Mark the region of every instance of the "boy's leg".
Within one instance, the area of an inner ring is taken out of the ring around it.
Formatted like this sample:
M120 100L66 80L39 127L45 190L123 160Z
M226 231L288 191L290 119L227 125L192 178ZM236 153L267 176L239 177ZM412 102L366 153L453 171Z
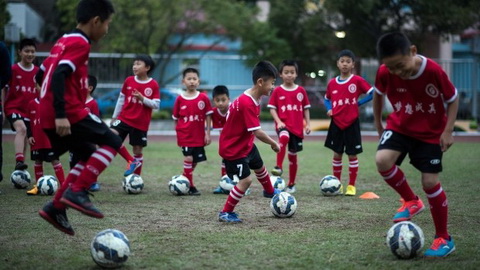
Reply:
M193 177L193 173L194 169L193 164L193 157L191 156L186 156L184 157L183 166L183 175L189 180L191 188L193 185L194 187Z
M342 158L342 154L341 154L334 152L334 155L332 161L332 169L333 175L341 181L341 175L343 167Z
M60 161L56 159L52 161L52 165L54 170L54 172L58 180L60 185L65 181L65 177L63 167Z
M24 151L25 153L26 131L26 126L24 120L21 118L14 121L12 125L15 130L16 133L14 138L15 158L16 163L15 170L24 170L28 168L28 166L25 162L25 156ZM11 115L12 119L16 116Z
M40 160L35 160L34 167L34 172L36 181L38 184L38 180L44 175L43 166L43 162Z
M295 184L296 177L298 168L297 153L291 152L289 150L288 154L289 164L289 181L288 185L289 187L293 187Z
M290 138L288 130L284 129L283 129L279 132L279 136L280 150L277 154L276 165L272 171L272 174L277 176L281 176L283 172L283 163L286 153L288 145L289 140Z
M235 175L242 177L239 181L230 192L227 198L223 208L219 215L219 222L238 223L242 222L234 211L235 207L243 196L244 196L246 191L252 183L252 179L250 175L250 169L249 165L245 159L240 160L232 161L225 160L227 175L232 178Z
M358 158L354 155L349 155L349 183L346 190L345 195L348 196L355 196L356 194L356 189L355 185L358 173L359 165Z

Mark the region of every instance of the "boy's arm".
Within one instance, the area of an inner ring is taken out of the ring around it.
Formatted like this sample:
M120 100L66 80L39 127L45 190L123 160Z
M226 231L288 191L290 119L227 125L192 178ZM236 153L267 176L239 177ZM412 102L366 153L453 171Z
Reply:
M448 149L453 143L454 142L452 133L453 133L455 121L456 120L459 103L459 100L458 95L455 100L447 105L447 123L445 128L440 138L440 145L443 152L447 151Z
M270 112L274 120L277 125L277 127L278 129L285 128L285 123L283 123L279 117L277 112L276 109L272 108L270 108Z
M373 95L374 89L372 89L374 88L370 89L364 97L357 102L358 106L360 106L372 100L373 99Z
M150 98L143 97L143 101L142 101L144 105L154 110L158 110L160 107L160 99L148 99Z
M117 118L120 113L121 113L125 100L125 96L124 94L120 92L119 97L116 104L112 117L112 120Z
M374 123L378 133L380 137L381 136L383 132L382 116L383 104L383 96L379 94L376 92L374 92L373 97L373 109Z
M206 117L206 122L205 139L205 145L209 145L211 142L210 132L211 130L212 114L208 114Z
M261 129L258 129L253 131L254 135L261 141L265 143L270 145L273 151L278 152L280 151L280 147L278 143L269 136Z
M56 133L60 136L65 136L71 134L70 124L66 116L65 109L65 101L64 97L65 87L65 79L73 73L73 69L67 64L60 64L55 70L52 76L51 88L53 93L54 100L53 104L55 111L55 119Z
M309 109L304 109L304 117L306 125L305 128L305 132L306 134L310 134L311 131L310 126L310 113Z

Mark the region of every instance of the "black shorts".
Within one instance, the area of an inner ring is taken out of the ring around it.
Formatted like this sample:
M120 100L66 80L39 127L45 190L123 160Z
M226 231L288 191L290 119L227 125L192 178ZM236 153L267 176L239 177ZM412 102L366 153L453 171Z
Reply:
M182 152L184 156L192 156L193 158L193 163L197 163L199 162L206 161L207 159L204 147L180 147L182 148Z
M280 132L285 131L287 131L289 134L288 151L294 153L295 153L299 152L303 150L303 139L297 136L289 131L285 128L284 128L277 130L277 134L280 135Z
M261 169L264 164L259 152L257 148L254 144L252 149L247 156L247 157L234 160L228 160L224 159L225 166L228 177L229 176L232 180L234 175L237 175L240 180L246 178L252 174L250 170L254 170Z
M112 123L111 124L111 128L115 130L119 133L120 138L121 138L123 142L128 134L129 136L129 144L133 146L139 146L146 147L147 145L147 131L143 131L133 127L117 119Z
M343 130L336 125L333 120L331 120L328 131L324 146L332 150L337 153L343 154L344 152L348 155L356 155L363 152L361 140L360 123L358 117L350 126Z
M69 150L78 156L79 160L86 161L97 149L96 145L105 146L109 146L117 150L122 146L122 139L117 135L103 122L96 116L90 113L88 116L78 122L71 125L71 134L67 136L61 137L56 133L55 129L46 129L44 130L48 137L52 145L52 149L60 156Z
M401 152L401 154L395 163L400 166L407 154L408 154L411 164L422 173L438 173L442 171L442 159L443 153L439 144L433 144L424 142L416 139L391 130L385 130L382 135L377 150L387 149Z
M59 160L59 158L57 154L52 150L54 149L40 149L36 150L32 150L31 153L31 160L34 161L39 160L45 162L51 162L55 160Z
M28 128L30 125L30 120L19 114L14 113L6 116L10 124L11 129L12 131L16 131L13 125L15 121L23 121L26 127Z

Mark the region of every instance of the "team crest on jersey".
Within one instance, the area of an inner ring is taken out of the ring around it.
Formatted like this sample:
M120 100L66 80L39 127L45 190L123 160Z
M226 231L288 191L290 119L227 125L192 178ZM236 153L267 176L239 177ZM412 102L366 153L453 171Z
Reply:
M201 111L202 110L205 108L205 102L203 101L199 101L198 103L198 107Z
M438 97L439 93L438 89L432 84L428 84L426 87L425 92L426 90L427 95L432 96L430 97L434 98Z
M144 90L146 96L148 97L152 95L153 91L151 88L146 88L145 91Z
M297 100L301 102L302 100L303 102L304 97L302 93L298 93L297 96Z
M348 87L349 92L351 93L355 93L356 92L356 88L357 88L355 84L350 84Z

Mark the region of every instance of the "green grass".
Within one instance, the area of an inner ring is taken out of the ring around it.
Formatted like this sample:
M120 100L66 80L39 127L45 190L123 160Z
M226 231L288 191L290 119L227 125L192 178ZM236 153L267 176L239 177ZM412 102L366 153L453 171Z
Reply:
M93 219L73 210L67 212L76 233L74 237L61 233L40 218L37 212L49 198L45 196L26 197L25 190L16 190L9 182L8 175L13 169L13 145L4 141L4 173L7 177L0 186L0 269L97 269L89 254L89 244L96 233L106 228L115 228L124 232L130 240L132 254L123 269L369 269L476 269L480 261L478 228L480 224L480 206L477 202L479 179L477 169L480 162L480 147L474 143L456 143L444 156L444 170L441 179L449 200L449 230L456 242L457 251L446 259L432 260L418 258L411 260L397 260L384 244L386 232L392 224L391 219L399 204L398 195L385 184L376 171L373 159L377 143L364 143L364 153L359 155L360 167L356 197L324 197L320 195L318 184L321 177L331 173L331 151L323 147L323 141L315 142L306 141L303 153L299 153L299 168L296 198L298 203L297 213L290 219L274 218L269 208L269 200L261 196L261 187L256 180L252 186L252 194L243 198L236 209L245 223L233 225L217 222L217 215L227 196L211 194L220 177L220 159L217 153L218 144L214 143L206 148L208 161L198 165L194 173L196 183L202 195L198 197L175 197L168 192L167 183L171 176L182 171L182 155L175 142L152 142L145 150L145 163L142 174L146 187L141 195L126 195L120 186L125 163L119 156L99 178L103 189L94 196L95 205L106 215L105 219ZM424 230L427 247L431 244L434 232L430 214L428 210L413 219ZM413 188L426 203L426 198L420 187L420 175L406 160L402 167ZM272 168L276 157L267 145L256 143L268 168ZM381 197L377 200L360 200L358 195L371 190ZM53 174L51 165L45 164L46 174ZM347 166L344 165L343 177L348 175ZM66 167L68 161L62 160Z

